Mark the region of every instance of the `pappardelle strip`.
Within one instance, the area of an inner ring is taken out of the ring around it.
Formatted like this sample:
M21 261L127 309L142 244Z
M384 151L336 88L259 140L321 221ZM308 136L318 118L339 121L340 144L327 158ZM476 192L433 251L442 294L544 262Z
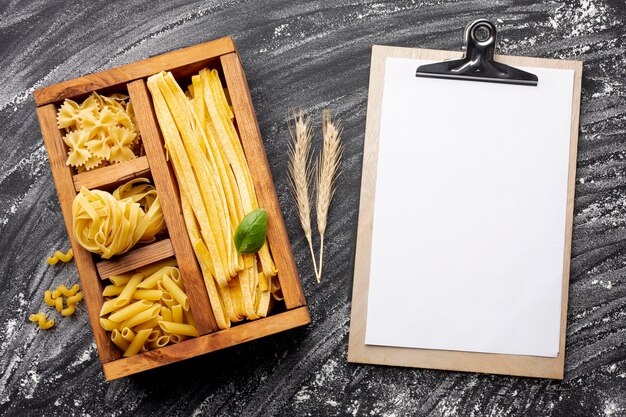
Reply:
M233 239L236 228L245 215L259 207L251 175L234 122L234 116L216 70L202 69L199 74L192 77L192 83L185 94L170 72L162 72L149 77L147 83L153 99L153 103L168 155L179 185L184 219L194 251L200 265L211 304L218 327L224 329L245 318L251 320L267 316L274 299L279 299L280 289L276 276L277 271L266 241L258 254L238 254ZM173 285L168 281L163 281L163 288Z
M103 291L104 301L100 314L100 324L107 331L111 331L111 341L123 351L126 357L182 341L189 337L199 336L189 308L189 303L175 258L170 258L125 274L110 277L111 284L106 286Z

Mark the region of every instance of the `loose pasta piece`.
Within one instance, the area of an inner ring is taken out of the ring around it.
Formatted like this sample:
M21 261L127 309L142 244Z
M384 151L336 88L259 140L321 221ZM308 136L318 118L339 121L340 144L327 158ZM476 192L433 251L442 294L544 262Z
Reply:
M83 296L82 292L79 292L74 295L66 298L66 303L69 305L73 305L83 300Z
M134 293L136 290L139 283L143 280L144 276L141 272L132 276L125 286L123 290L116 299L114 306L118 308L124 306L128 304L132 298Z
M153 341L149 343L149 347L152 349L157 349L166 346L170 341L170 336L161 336L155 341Z
M160 281L162 281L163 277L171 272L175 268L171 266L164 266L151 274L138 285L138 288L143 289L152 289L156 287Z
M127 319L121 322L121 327L128 327L132 328L141 324L149 321L157 317L162 308L161 306L157 304L145 310L139 312L133 315Z
M55 251L53 255L52 256L47 258L47 263L51 265L55 265L56 264L60 261L66 263L72 260L73 258L73 251L71 248L64 254L63 252L59 251Z
M172 321L176 323L183 323L183 310L181 305L177 304L172 307L171 312L172 318L171 322Z
M145 300L140 300L124 307L111 314L108 318L113 321L117 322L121 322L127 320L133 316L151 307L153 304L152 302Z
M56 307L56 302L55 298L53 298L51 290L46 290L44 293L44 301L47 305L52 307Z
M40 312L36 314L32 314L29 316L29 320L38 324L39 328L45 330L52 328L54 325L54 321L53 319L49 320L47 320L45 314L41 312Z
M135 332L145 329L153 329L158 326L158 322L162 320L163 318L162 316L158 315L156 317L145 322L137 325L132 328Z
M120 323L114 322L108 319L104 318L100 318L100 323L103 328L107 331L112 331L116 329L119 330L120 328Z
M60 297L55 299L55 307L58 312L62 312L64 308L63 305L63 299Z
M104 289L102 295L106 297L116 296L120 294L124 288L126 286L122 285L107 285Z
M157 301L161 299L163 292L160 290L145 290L139 289L139 290L134 291L133 298L139 300L144 300Z
M69 316L74 314L76 308L74 304L68 304L68 306L64 309L61 310L61 314L65 317Z
M178 304L180 304L185 311L188 311L190 306L189 301L187 296L180 287L176 285L172 279L168 276L164 276L162 282L163 286L171 295Z
M133 332L130 328L126 327L123 327L121 333L122 337L128 342L131 343L135 336L135 332Z
M114 329L111 333L111 338L112 342L122 350L125 351L127 350L129 346L129 342L124 339L121 333L118 329Z
M130 279L130 278L135 274L131 272L119 275L113 275L109 277L109 280L116 286L124 286Z
M59 297L60 295L64 295L65 297L69 297L73 296L78 292L80 288L78 284L76 284L70 289L69 289L64 285L59 285L55 290L53 293L53 297Z
M198 337L199 335L198 330L193 326L188 324L184 324L167 321L162 321L158 323L162 330L171 334Z
M145 329L138 332L137 333L128 347L124 352L124 357L133 356L140 352L150 334L153 331L149 329Z

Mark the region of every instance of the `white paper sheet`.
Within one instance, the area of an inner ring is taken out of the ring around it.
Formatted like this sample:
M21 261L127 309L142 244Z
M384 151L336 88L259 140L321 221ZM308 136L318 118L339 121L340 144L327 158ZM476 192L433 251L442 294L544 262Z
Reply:
M539 85L534 87L415 77L416 67L433 61L387 58L386 65L381 122L365 344L378 345L556 357L559 350L561 299L566 219L566 204L573 86L573 70L525 68L539 76Z

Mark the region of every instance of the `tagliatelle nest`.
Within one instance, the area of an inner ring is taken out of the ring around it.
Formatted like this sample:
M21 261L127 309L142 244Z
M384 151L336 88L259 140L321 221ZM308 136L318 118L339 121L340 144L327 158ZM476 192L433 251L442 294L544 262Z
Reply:
M94 92L80 104L67 98L57 111L57 124L60 129L64 129L66 133L63 139L68 148L68 158L66 164L74 167L80 172L92 169L99 166L131 160L137 156L139 137L132 106L126 95L114 94L110 96L102 96Z

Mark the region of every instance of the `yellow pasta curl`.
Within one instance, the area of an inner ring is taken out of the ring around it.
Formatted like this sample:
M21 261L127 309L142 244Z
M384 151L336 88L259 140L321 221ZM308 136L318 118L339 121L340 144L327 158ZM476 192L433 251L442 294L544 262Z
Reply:
M80 244L88 251L99 254L105 259L127 252L139 241L145 242L154 240L154 236L165 227L159 199L154 186L145 183L149 181L145 178L133 179L115 190L113 194L100 190L89 190L83 187L75 198L72 206L74 235Z
M51 265L55 265L60 261L66 263L72 260L73 258L73 251L71 248L64 254L63 252L59 251L55 251L53 255L52 256L47 258L47 263Z
M45 330L49 329L54 326L54 321L53 319L49 320L46 320L46 315L42 312L40 312L36 314L31 314L28 319L32 322L38 323L39 328Z

